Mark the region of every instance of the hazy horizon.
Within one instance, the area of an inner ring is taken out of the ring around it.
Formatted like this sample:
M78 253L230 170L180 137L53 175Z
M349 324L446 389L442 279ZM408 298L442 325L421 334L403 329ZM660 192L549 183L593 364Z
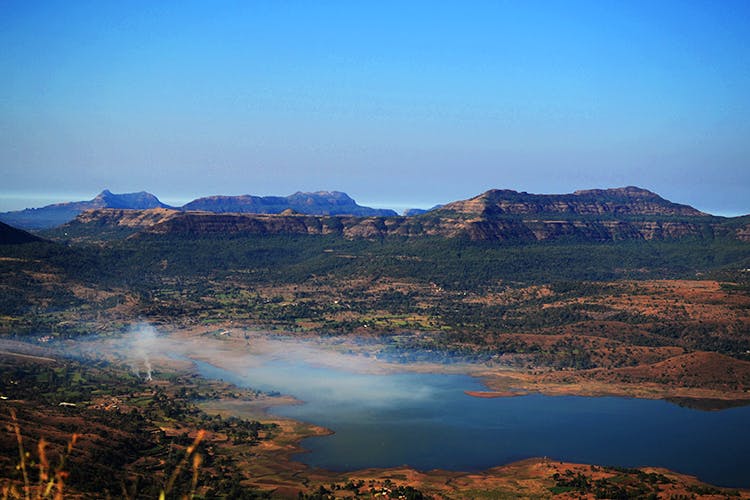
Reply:
M91 200L103 190L107 189L116 194L123 194L124 192L106 188L93 193L86 194L64 193L58 194L46 193L42 194L24 193L0 193L0 212L16 211L33 208L40 208L53 204ZM464 198L460 198L441 200L408 202L403 200L395 201L359 199L354 193L346 192L358 205L372 208L391 209L400 214L409 209L429 209L437 205L459 200ZM216 195L236 196L243 195L266 196L286 196L298 191L308 192L321 191L338 191L334 189L296 190L285 193L238 193L234 194L220 193L203 194L192 196L164 196L144 188L134 192L146 191L156 196L161 202L174 207L180 207L198 198ZM734 217L750 214L750 207L746 212L739 211L731 212L713 209L696 205L684 200L668 199L673 202L692 206L697 209L709 214L724 217ZM505 189L518 190L505 186L489 187L466 198L470 198L490 189ZM622 187L626 186L586 186L578 189L604 189ZM550 192L544 193L531 191L532 194L568 194Z
M18 196L84 193L87 200L106 187L115 192L148 191L166 200L221 194L283 195L293 191L340 190L363 202L386 206L428 206L473 196L493 187L538 193L565 193L580 189L637 185L708 212L734 214L750 212L750 32L750 3L741 0L680 2L675 0L507 2L344 2L306 3L265 2L133 1L126 4L89 1L39 3L14 0L0 3L0 163L4 209Z

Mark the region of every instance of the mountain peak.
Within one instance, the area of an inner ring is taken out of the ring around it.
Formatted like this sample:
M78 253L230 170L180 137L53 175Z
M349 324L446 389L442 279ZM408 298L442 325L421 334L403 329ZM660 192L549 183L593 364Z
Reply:
M136 192L130 193L116 194L105 188L98 196L90 202L98 206L94 208L109 208L132 209L168 208L168 206L160 202L158 198L154 195L145 191Z
M489 190L476 197L447 204L442 209L463 214L486 217L502 215L516 215L565 214L569 216L608 215L651 215L674 216L704 216L707 215L689 206L673 203L648 190L634 186L616 188L583 190L568 194L533 194L504 189L495 189Z
M580 196L619 196L637 198L659 199L663 199L661 196L649 190L635 186L626 186L626 187L603 189L598 189L580 190L574 191L573 195Z
M135 193L115 194L105 189L91 200L59 203L38 208L17 211L0 214L3 221L19 228L32 230L47 229L63 224L73 219L82 212L87 210L104 208L125 209L136 209L171 208L159 201L157 197L144 191Z
M289 199L312 199L319 200L334 201L355 204L355 201L346 193L338 191L324 191L306 192L298 191L286 198Z
M370 208L358 205L355 200L345 193L337 191L328 191L306 192L298 191L286 197L272 196L259 197L255 196L232 196L201 198L192 201L181 208L185 210L198 210L221 213L231 213L279 214L290 208L297 213L303 214L326 215L383 216L396 216L396 211Z

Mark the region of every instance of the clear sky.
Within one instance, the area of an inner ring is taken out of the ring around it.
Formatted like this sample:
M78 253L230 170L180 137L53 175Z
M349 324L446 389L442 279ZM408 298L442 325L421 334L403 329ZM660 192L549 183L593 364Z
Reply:
M719 214L750 213L750 0L530 1L235 1L54 1L0 0L0 199L1 209L22 208L34 200L89 199L106 187L116 192L147 190L168 201L215 194L286 195L298 190L342 190L362 203L386 206L424 206L469 197L494 187L541 193L566 193L576 189L636 185L654 190L666 198Z

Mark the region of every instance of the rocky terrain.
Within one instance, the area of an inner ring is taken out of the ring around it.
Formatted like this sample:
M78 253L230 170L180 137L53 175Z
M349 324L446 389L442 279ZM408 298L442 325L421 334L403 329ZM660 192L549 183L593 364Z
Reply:
M286 197L270 196L262 197L249 195L235 196L217 196L205 197L194 200L181 207L182 210L191 211L195 210L222 213L278 214L288 210L299 213L321 215L387 216L394 216L397 212L387 209L377 209L361 206L345 193L336 191L320 191L311 193L297 192Z
M134 209L138 210L158 208L168 208L168 206L160 202L156 196L146 192L119 194L113 194L109 190L105 190L91 200L85 201L61 203L50 205L40 208L30 208L23 210L0 213L0 220L13 226L29 230L35 230L46 229L61 225L73 219L83 211L102 208L123 209Z
M670 202L649 191L633 187L617 189L582 191L567 195L537 195L505 190L491 190L468 200L454 202L429 212L409 217L403 216L375 217L306 215L288 212L277 215L165 210L134 211L99 209L83 213L64 229L72 235L92 226L100 228L129 228L134 232L183 235L284 234L337 235L347 238L422 237L427 236L464 237L477 241L529 242L563 240L582 241L662 240L727 238L750 242L750 220L744 217L727 219L708 215L688 206Z
M171 209L185 211L200 211L216 213L244 213L263 214L298 213L322 215L386 216L395 216L397 212L387 209L377 209L361 206L345 193L335 191L305 192L298 192L285 197L272 196L262 197L249 195L235 196L213 196L196 199L181 207L171 207L163 203L154 195L146 192L115 194L105 190L91 200L53 204L43 207L0 213L0 220L15 227L30 230L41 230L53 228L69 222L84 211L99 209L137 210L156 209Z
M750 216L720 219L635 187L557 195L537 195L495 190L412 217L339 215L215 213L159 207L147 209L99 208L83 212L73 221L43 235L49 241L0 245L0 292L0 397L16 414L0 418L9 431L0 436L0 487L23 494L24 480L17 470L17 427L35 453L44 437L56 462L72 432L84 429L71 460L66 492L120 491L120 483L140 493L158 491L199 432L205 431L197 491L207 497L237 497L243 487L255 495L298 498L340 497L395 492L393 498L559 497L563 498L686 497L747 497L747 491L717 488L682 475L651 468L627 469L533 459L479 472L414 471L408 468L368 470L342 474L305 467L293 458L302 438L328 431L262 414L258 396L202 380L193 373L159 366L153 380L141 379L131 365L83 364L53 356L52 347L99 334L106 342L128 332L134 317L174 330L179 345L196 338L198 353L220 341L222 360L249 343L248 333L259 329L309 339L326 339L343 352L360 353L392 363L394 370L406 365L480 375L489 390L470 393L479 397L502 397L532 393L662 399L705 410L729 408L750 402L750 246ZM35 237L2 225L0 234ZM39 351L15 350L21 339ZM192 485L188 468L183 485Z
M664 199L655 193L638 187L629 186L622 188L585 190L577 191L571 194L549 195L494 189L467 200L452 202L440 208L441 212L456 213L479 216L553 214L564 214L578 216L596 215L674 216L700 217L708 215L689 206L674 203Z

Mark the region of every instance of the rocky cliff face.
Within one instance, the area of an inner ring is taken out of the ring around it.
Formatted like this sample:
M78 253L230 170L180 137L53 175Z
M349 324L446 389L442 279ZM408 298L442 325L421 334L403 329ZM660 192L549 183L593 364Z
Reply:
M217 213L236 213L277 214L289 210L297 213L322 215L395 216L396 211L385 209L376 209L359 205L345 193L334 191L321 191L312 193L298 192L286 197L271 196L261 197L248 195L238 196L215 196L196 199L180 208L185 211L199 210ZM92 200L54 204L43 207L0 213L0 221L28 230L38 230L49 229L71 221L84 211L101 208L142 210L158 208L165 209L173 208L160 202L156 196L146 192L115 194L105 189Z
M168 206L160 202L156 196L146 192L115 194L105 189L93 199L86 201L70 202L54 204L39 208L33 208L17 211L7 212L0 214L0 220L17 227L30 230L48 229L63 224L72 220L81 213L87 210L102 208L134 209L139 210L157 208L168 208Z
M568 195L530 195L513 191L492 190L468 200L451 203L440 209L414 216L366 217L298 214L288 210L282 214L215 213L156 209L142 211L102 209L85 212L67 227L75 234L77 228L125 228L144 234L183 235L191 236L248 234L253 235L288 234L335 235L347 238L377 239L390 236L409 237L437 236L450 238L463 237L478 241L526 242L563 240L584 241L665 240L690 238L699 239L721 237L750 241L750 218L723 219L710 216L685 205L672 203L651 192L633 187L608 190L581 191Z
M157 213L150 211L137 212L129 211L115 211L103 209L84 213L76 220L77 224L117 225L121 227L136 228L144 234L166 234L199 236L206 235L225 235L248 234L259 235L282 234L334 235L350 238L381 238L387 236L415 236L449 234L438 222L424 226L412 218L397 217L320 216L299 214L289 215L263 214L218 214L203 212L183 212L173 211Z
M740 228L739 228L735 231L736 239L746 242L750 242L750 224L746 224L746 225Z
M298 234L303 235L335 235L347 238L377 239L391 236L408 237L438 236L451 238L464 237L477 241L527 242L565 240L586 241L662 240L670 239L727 237L747 241L750 225L732 228L714 220L704 222L670 221L585 221L482 219L474 219L439 217L371 217L249 214L217 214L202 212L184 212L158 209L143 211L100 209L83 213L72 223L66 226L74 235L76 226L95 227L105 232L107 227L127 228L142 234L179 235L185 236Z
M451 212L459 214L482 216L513 215L558 214L585 216L591 215L608 216L626 215L667 216L686 216L691 217L707 215L691 207L670 202L650 191L635 187L626 187L613 189L578 191L571 194L553 195L545 195L522 193L510 190L491 190L471 199L450 203L442 207L441 212Z
M156 209L139 210L123 209L97 209L85 211L82 213L72 222L67 226L75 226L79 225L90 226L131 228L138 230L144 230L180 214L180 211L173 209L158 208Z
M219 213L235 213L278 214L289 209L299 213L321 215L389 216L397 215L395 211L384 209L376 209L359 205L345 193L334 191L321 191L319 192L298 192L286 197L271 196L263 197L249 195L235 196L213 196L196 199L182 207L183 210L190 211L198 210Z
M90 208L110 208L133 209L139 210L157 208L169 208L169 206L163 203L153 194L143 191L135 193L114 194L108 190L104 190L90 202L82 202L93 206Z

